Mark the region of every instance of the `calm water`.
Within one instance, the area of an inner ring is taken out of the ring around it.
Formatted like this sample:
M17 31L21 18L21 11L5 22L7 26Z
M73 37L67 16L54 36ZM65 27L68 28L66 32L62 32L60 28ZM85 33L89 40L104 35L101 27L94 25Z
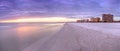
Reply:
M4 23L0 24L0 51L21 51L25 48L26 48L32 44L38 41L39 40L48 38L52 36L60 30L64 24L65 23L28 23L30 24L26 23L18 23L20 24L16 23L9 23L5 24Z

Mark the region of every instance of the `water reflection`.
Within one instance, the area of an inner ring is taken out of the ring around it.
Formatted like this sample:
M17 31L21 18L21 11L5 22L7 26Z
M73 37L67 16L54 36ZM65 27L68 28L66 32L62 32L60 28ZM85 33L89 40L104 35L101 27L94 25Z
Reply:
M49 37L53 35L62 28L63 23L61 24L62 23L58 24L45 24L41 23L43 24L16 24L8 26L10 25L6 24L8 25L4 25L0 26L0 51L22 51L22 49L26 48L30 45L41 39L43 39L47 37ZM6 27L1 27L4 26Z
M17 32L19 37L22 38L26 37L27 36L32 35L30 34L38 29L42 29L42 27L32 26L21 26L23 27L18 27L16 28L16 32Z

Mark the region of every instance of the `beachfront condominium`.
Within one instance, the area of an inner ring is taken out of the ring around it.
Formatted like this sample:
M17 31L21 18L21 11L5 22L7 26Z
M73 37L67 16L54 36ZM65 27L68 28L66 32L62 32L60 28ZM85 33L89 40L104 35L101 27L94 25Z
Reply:
M113 22L113 15L111 14L103 14L102 17L102 21L105 22Z

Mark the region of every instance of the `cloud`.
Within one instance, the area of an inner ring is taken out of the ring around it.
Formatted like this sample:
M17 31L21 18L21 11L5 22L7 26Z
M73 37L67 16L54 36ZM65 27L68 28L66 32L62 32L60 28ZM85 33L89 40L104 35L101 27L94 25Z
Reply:
M5 15L9 16L8 15L10 16L11 14L14 15L34 15L32 16L37 15L60 15L58 16L63 15L77 15L81 14L81 16L83 12L87 14L87 15L93 13L91 14L96 14L97 11L98 14L105 13L111 13L115 14L120 13L120 0L0 0L0 16L7 16Z

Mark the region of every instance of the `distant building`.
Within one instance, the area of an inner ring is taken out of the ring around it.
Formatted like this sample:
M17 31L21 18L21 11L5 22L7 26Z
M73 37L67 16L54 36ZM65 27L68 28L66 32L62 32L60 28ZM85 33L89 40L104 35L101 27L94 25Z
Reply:
M81 20L77 20L77 22L81 22Z
M84 20L77 20L77 22L88 22L90 20L86 19L82 19Z
M100 18L98 17L95 18L93 17L89 19L91 20L89 21L94 22L100 22Z
M111 14L103 14L102 17L102 21L105 22L113 22L113 15Z

